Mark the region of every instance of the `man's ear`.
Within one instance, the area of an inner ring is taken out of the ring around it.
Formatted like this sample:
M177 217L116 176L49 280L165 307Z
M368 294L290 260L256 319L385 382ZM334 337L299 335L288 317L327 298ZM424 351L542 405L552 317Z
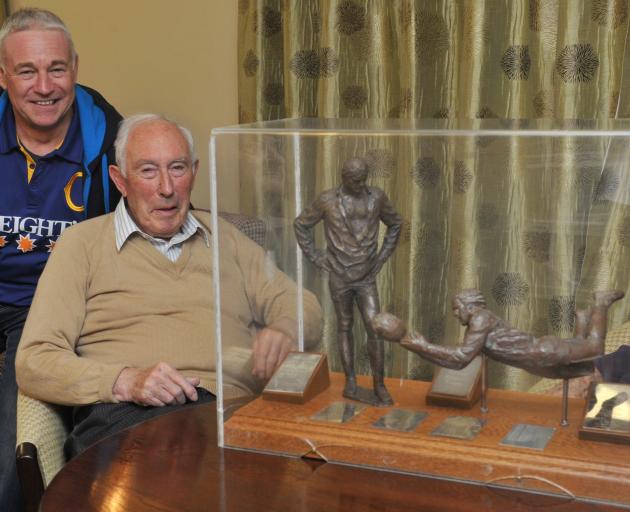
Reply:
M5 91L7 88L7 76L5 68L2 66L0 66L0 85Z
M122 172L117 165L109 165L109 172L110 178L114 183L116 187L120 192L123 197L127 197L127 185L125 176L123 176Z

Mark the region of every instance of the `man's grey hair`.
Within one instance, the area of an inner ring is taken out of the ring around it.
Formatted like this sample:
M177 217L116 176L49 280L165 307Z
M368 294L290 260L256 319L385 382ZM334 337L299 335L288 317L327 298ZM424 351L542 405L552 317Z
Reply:
M24 8L16 11L7 18L0 29L0 66L4 66L5 55L4 54L4 47L6 38L12 33L29 30L57 30L63 33L67 40L70 48L72 62L75 63L77 55L71 35L67 27L59 17L50 11L44 9L34 8Z
M168 123L178 129L186 141L191 164L198 161L194 149L193 137L190 130L180 125L174 121L162 115L149 113L144 113L131 116L123 120L120 124L115 142L115 155L117 164L123 176L126 176L126 151L129 138L134 129L145 123L157 121L163 121Z

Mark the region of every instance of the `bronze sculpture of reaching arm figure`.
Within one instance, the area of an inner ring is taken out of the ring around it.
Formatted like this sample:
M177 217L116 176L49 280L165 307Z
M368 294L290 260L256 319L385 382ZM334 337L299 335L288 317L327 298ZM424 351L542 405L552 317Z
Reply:
M623 297L625 293L618 291L603 291L594 293L594 303L589 309L576 312L577 324L575 337L564 339L551 335L539 337L512 328L495 314L486 309L485 300L479 290L467 288L453 298L453 313L466 328L463 343L457 347L446 347L430 343L420 334L405 335L405 330L401 320L387 313L378 314L374 321L374 328L377 333L391 341L398 341L405 348L440 366L457 369L467 366L475 356L482 352L490 358L525 370L539 376L551 378L572 378L592 373L594 369L593 359L603 354L607 323L607 311L612 304Z

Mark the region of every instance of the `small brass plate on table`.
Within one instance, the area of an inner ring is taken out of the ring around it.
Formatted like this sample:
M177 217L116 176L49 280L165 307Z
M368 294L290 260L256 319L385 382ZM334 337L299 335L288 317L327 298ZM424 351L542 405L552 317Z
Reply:
M381 417L378 421L373 424L374 427L405 432L412 432L428 415L428 413L401 409L393 409L387 414Z
M514 446L539 450L544 450L556 430L555 428L524 424L516 424L508 434L500 443L502 445Z
M432 431L430 435L468 440L475 438L479 433L485 422L477 418L460 416L453 416L448 418Z
M311 419L318 421L323 421L335 423L346 423L368 406L363 404L343 402L333 402L330 406L315 414Z

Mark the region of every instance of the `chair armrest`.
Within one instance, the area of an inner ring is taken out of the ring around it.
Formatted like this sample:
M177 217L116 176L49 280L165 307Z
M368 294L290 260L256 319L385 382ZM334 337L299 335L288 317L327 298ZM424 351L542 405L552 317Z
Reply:
M38 464L37 449L32 443L24 442L18 445L16 449L16 466L24 501L24 506L25 512L37 512L42 497L44 492L44 485L42 475Z
M69 432L70 408L54 405L29 397L18 391L17 408L17 428L16 445L18 449L15 456L24 457L23 462L27 463L30 458L35 457L41 472L43 487L47 486L66 461L63 447ZM34 446L35 451L25 446L21 446L25 443L29 443Z

